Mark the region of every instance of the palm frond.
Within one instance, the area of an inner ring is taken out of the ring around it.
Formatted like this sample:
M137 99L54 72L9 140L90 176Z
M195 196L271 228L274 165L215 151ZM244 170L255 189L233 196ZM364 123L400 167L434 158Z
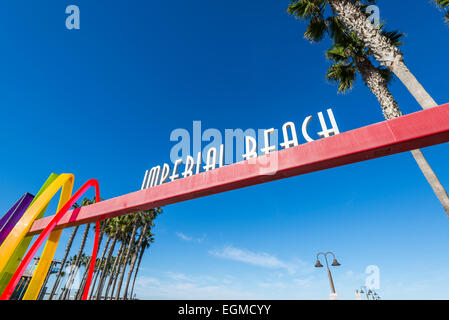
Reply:
M349 57L349 55L347 49L346 51L344 46L341 46L337 44L335 44L335 45L326 51L326 57L330 60L337 62L340 62L347 61Z
M397 47L401 46L403 43L401 42L401 38L405 35L404 34L398 31L387 31L383 29L383 25L382 27L382 32L381 30L382 35L386 37L391 43L393 45Z
M303 19L309 19L318 16L322 15L322 11L324 10L326 0L292 0L287 10L288 13L298 18Z
M317 17L315 17L311 19L309 24L304 34L304 37L312 42L317 42L321 41L324 37L327 29L326 22L321 19Z
M437 5L443 9L444 8L448 8L449 6L449 0L433 0Z
M335 41L340 43L348 41L348 33L345 26L341 20L338 16L333 16L328 18L328 22L329 30L331 36Z
M330 81L338 83L338 93L344 93L353 88L354 83L356 80L357 68L351 63L348 64L340 62L330 66L327 72L326 77Z

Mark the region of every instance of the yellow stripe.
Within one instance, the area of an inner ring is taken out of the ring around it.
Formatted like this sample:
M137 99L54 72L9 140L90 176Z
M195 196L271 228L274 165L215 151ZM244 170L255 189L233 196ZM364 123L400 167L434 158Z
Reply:
M23 300L37 300L40 291L50 267L58 245L62 231L63 230L56 230L51 232L49 236L40 259L27 290L23 296ZM73 188L73 184L74 180L72 175L72 179L68 178L63 185L57 210L57 212L70 200Z

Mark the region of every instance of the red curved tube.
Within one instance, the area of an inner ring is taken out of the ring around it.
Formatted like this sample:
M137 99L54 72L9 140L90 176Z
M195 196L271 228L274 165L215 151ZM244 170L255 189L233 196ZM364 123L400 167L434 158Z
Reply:
M62 218L79 198L91 187L95 187L96 195L96 202L100 202L99 184L97 180L91 179L84 184L70 199L53 218L40 235L28 252L17 269L0 298L0 300L8 300L11 296L19 280L28 266L33 257L44 241ZM83 294L83 300L87 300L87 294L89 291L91 280L95 265L99 242L100 225L100 221L96 222L95 240L87 279L85 288Z
M82 300L87 300L88 298L89 290L91 283L93 274L95 267L96 259L98 251L99 244L100 226L101 228L100 221L97 221L96 224L95 239L94 244L91 261L90 262L89 270L86 281L85 288L83 292ZM99 196L98 194L97 201L98 203L99 201Z

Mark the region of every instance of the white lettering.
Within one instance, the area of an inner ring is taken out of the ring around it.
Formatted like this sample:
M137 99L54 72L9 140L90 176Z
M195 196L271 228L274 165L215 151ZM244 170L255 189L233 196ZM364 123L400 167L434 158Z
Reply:
M274 128L270 128L272 129L264 130L264 139L265 147L260 150L264 153L267 154L268 154L276 150L276 146L270 145L270 135L276 132Z
M183 175L184 178L193 175L193 170L195 162L194 158L191 156L187 156L185 167L185 169L182 175Z
M206 164L204 167L205 172L210 171L216 169L217 159L217 149L213 147L212 147L208 150L207 155Z
M246 160L250 159L257 158L257 143L255 139L251 136L246 136L245 139L245 143L246 151L243 157Z
M179 165L184 161L181 159L179 159L175 161L173 169L172 174L170 177L171 182L172 181L176 181L175 180L180 178L180 176L177 172Z
M281 146L282 147L286 149L297 146L299 144L296 130L295 125L293 122L288 122L283 125L282 129L283 133L283 138L284 142L280 144ZM289 129L292 135L292 139L290 140L288 132L288 128Z

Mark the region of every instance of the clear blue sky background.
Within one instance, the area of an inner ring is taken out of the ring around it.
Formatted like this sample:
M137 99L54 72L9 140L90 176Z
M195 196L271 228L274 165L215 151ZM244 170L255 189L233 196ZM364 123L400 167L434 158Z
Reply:
M337 95L335 86L327 83L324 77L328 64L323 56L329 42L313 45L301 38L306 26L286 14L287 1L178 1L115 1L7 0L0 3L0 38L3 44L0 53L0 146L0 212L4 212L25 192L35 193L51 172L76 174L76 188L91 177L100 180L102 198L112 198L139 189L145 169L169 160L171 130L178 128L191 129L193 120L201 120L204 128L279 128L287 121L302 122L305 117L332 107L341 130L346 131L381 121L382 115L377 101L360 80L349 95ZM328 299L329 287L325 271L313 269L316 252L323 250L334 250L343 266L333 270L337 291L342 299L354 299L354 290L364 284L368 264L380 267L380 294L387 299L430 298L447 299L449 283L449 220L410 154L407 153L168 206L156 222L156 241L144 258L136 291L140 298L207 298ZM397 1L381 0L379 4L382 18L390 28L406 32L403 49L408 66L439 103L449 102L447 58L449 27L443 23L440 12L427 0ZM448 148L447 144L423 150L445 187L449 187ZM398 80L391 88L404 113L418 112L419 107ZM65 28L65 7L75 3L81 8L81 31L70 31ZM94 241L91 233L88 250ZM65 231L62 244L70 231Z

